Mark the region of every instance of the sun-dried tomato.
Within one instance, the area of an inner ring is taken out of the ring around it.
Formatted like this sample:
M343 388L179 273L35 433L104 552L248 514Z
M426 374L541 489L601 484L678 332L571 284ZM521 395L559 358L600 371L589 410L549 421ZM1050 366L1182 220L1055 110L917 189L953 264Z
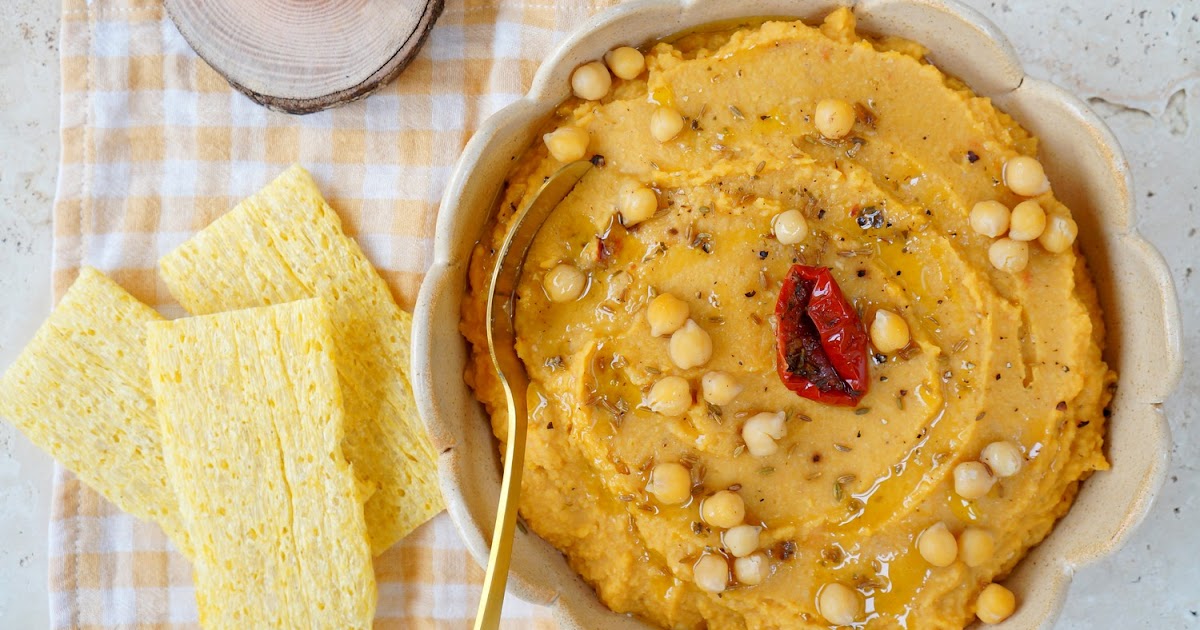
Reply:
M854 406L868 391L868 337L860 318L852 305L847 301L828 268L794 265L785 279L775 308L777 323L777 368L780 378L789 389L805 398L834 405Z

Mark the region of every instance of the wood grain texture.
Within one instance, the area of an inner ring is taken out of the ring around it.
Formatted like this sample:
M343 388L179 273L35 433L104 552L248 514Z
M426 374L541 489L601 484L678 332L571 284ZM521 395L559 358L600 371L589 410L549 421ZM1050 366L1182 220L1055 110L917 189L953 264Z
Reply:
M235 88L259 104L275 110L298 114L315 112L362 98L388 83L403 70L416 55L444 6L443 0L165 0L168 15L198 55Z

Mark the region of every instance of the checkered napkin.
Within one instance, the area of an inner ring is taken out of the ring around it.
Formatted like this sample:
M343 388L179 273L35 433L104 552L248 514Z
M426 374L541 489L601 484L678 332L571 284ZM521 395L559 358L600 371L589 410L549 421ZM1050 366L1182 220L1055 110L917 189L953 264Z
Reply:
M54 285L60 296L84 263L101 269L139 298L171 317L183 315L155 273L157 259L265 184L294 161L306 167L406 308L411 308L430 257L437 204L452 167L471 134L487 116L525 92L540 61L563 35L611 0L548 1L450 0L421 53L395 82L369 98L337 109L299 117L267 111L233 90L192 51L155 1L64 0L61 37L62 103L62 154L54 216ZM50 537L50 581L52 620L55 628L184 628L198 626L189 565L155 525L126 516L61 468L56 473ZM468 555L446 514L441 514L375 561L379 587L378 628L466 628L473 616L483 573ZM511 628L553 627L546 611L510 598L504 609Z

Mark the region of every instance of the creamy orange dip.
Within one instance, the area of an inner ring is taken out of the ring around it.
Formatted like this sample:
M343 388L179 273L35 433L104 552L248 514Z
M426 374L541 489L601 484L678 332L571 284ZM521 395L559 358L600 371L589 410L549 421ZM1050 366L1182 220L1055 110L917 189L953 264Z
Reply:
M1070 505L1081 479L1108 466L1102 448L1105 409L1115 377L1101 358L1103 330L1094 289L1074 241L1070 212L1049 191L1037 192L1004 165L1037 153L1037 140L988 102L925 61L923 48L910 42L859 36L850 10L838 10L816 28L797 22L769 22L694 34L651 47L637 76L613 81L597 100L569 99L543 129L583 130L582 157L597 164L552 216L531 248L517 294L518 351L531 378L529 432L520 513L530 528L560 550L608 607L668 628L825 628L840 623L873 628L955 628L1012 611L1000 583L1030 547L1042 540ZM796 263L828 268L872 335L869 391L856 406L832 406L797 396L777 376L774 308L784 275ZM540 140L516 160L496 212L472 258L461 326L474 352L465 378L489 411L500 442L507 436L504 399L488 357L484 325L487 282L512 215L561 164ZM853 106L845 135L816 118L819 102L829 99ZM1008 210L1033 198L1046 221ZM660 107L682 118L682 128L663 132ZM652 300L668 293L679 304L650 316Z

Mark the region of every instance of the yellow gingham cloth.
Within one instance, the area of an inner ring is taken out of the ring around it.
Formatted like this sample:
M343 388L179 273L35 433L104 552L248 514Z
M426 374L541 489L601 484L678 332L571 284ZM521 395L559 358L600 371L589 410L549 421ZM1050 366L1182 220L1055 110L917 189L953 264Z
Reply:
M84 263L101 269L139 298L171 317L183 315L154 271L157 259L265 184L294 161L310 170L327 198L392 287L401 305L410 309L430 259L438 201L452 167L471 134L486 117L525 92L539 63L566 33L611 0L550 1L450 0L418 57L397 80L373 96L341 108L300 117L267 111L233 90L191 50L156 1L64 0L60 43L62 79L62 153L54 213L54 286L60 296ZM56 473L49 546L52 623L55 628L188 628L198 626L189 564L168 542L157 526L123 514L60 467ZM441 514L375 561L379 593L377 628L467 628L474 615L482 572L468 555L447 515ZM553 627L546 611L510 597L505 607L509 628Z

